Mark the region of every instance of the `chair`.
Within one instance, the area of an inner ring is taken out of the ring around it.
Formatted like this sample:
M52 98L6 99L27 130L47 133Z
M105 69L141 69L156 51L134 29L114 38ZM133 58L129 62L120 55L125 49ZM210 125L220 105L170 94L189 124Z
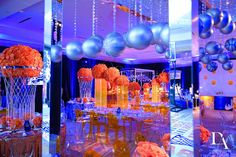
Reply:
M119 122L116 116L111 113L109 113L107 114L108 124L106 126L106 141L108 144L108 138L109 130L114 130L115 132L115 140L118 140L118 134L119 130L121 130L122 128L123 132L124 140L126 139L125 126L121 126L120 127Z
M116 140L113 145L114 157L131 157L130 152L130 150L128 144L126 142L118 140Z
M137 144L142 141L147 141L145 136L140 132L137 132L135 135L135 144Z
M105 128L106 124L107 123L101 122L100 123L99 118L101 115L97 113L94 112L94 111L90 111L92 112L89 112L90 118L90 123L89 134L89 138L91 138L94 130L94 126L98 127L97 128L97 132L95 137L97 142L98 136L99 134L100 136L100 133L101 129L100 131L102 124Z
M99 154L99 153L92 149L87 149L89 150L86 150L83 156L84 157L101 157L103 156Z

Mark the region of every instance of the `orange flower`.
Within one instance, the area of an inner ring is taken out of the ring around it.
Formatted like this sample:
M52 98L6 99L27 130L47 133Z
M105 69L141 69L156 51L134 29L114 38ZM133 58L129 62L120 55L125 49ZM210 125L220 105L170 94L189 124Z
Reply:
M10 122L12 119L10 117L4 116L0 118L0 123L1 125L5 125L6 126L9 122L10 124Z
M201 125L200 128L200 138L202 143L207 143L211 135L211 132Z
M150 88L151 87L149 83L144 83L143 86L143 88Z
M128 89L131 91L137 90L141 90L141 87L138 82L131 82L129 85Z
M104 73L104 76L105 80L111 83L113 83L118 76L120 76L120 73L118 69L114 67L112 67L108 68Z
M83 103L87 103L89 101L88 98L85 97L82 99Z
M31 117L30 113L26 113L24 116L24 120L28 120L32 118Z
M104 64L99 64L95 65L92 69L92 74L94 78L103 78L103 75L106 70L107 70L107 66Z
M116 85L120 86L124 85L122 86L128 86L129 84L129 78L128 80L127 76L123 75L121 75L117 77L115 81Z
M77 76L79 80L90 82L88 81L92 81L93 78L91 69L89 68L80 68L78 72L77 71Z
M152 79L151 84L154 85L160 85L160 83L158 79L159 79L159 76L157 80L157 78Z
M10 121L10 127L13 129L21 129L23 127L23 123L21 119L17 118Z
M164 134L161 140L162 142L169 141L170 141L170 133L165 133L167 134Z
M38 51L27 46L20 45L16 45L6 49L1 53L0 58L0 65L1 67L8 66L27 66L31 68L26 68L6 69L2 69L2 72L4 76L9 77L38 77L43 66L43 63L41 55Z
M159 74L159 78L160 82L164 83L168 83L169 81L169 74L167 72L163 72Z
M37 127L41 127L42 125L42 117L40 116L36 116L33 120L33 124Z

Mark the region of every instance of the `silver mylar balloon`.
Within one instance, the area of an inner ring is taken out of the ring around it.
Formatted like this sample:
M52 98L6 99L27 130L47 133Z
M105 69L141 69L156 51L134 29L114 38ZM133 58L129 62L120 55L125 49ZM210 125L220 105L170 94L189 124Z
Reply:
M218 66L216 62L211 61L211 62L208 63L206 67L209 72L213 72L217 70Z
M234 51L231 52L231 53L236 56L236 50Z
M199 34L200 38L205 39L209 38L213 33L213 29L210 29L210 31L201 33Z
M157 53L160 54L162 54L166 52L165 46L164 48L162 45L158 45L158 43L155 48Z
M62 58L62 48L61 47L56 45L53 45L52 44L50 54L52 63L53 62L57 62L55 63L61 62Z
M232 33L235 29L235 23L231 21L232 22L228 23L230 24L225 27L221 29L220 28L220 32L224 34L228 34Z
M127 40L127 33L126 33L122 35L124 36L123 37L125 41L126 45L128 48L132 48L131 44L130 46Z
M210 55L207 54L205 55L201 58L200 59L202 63L207 64L210 62L211 62L211 58Z
M129 45L133 48L140 50L147 48L151 43L152 39L153 39L153 35L151 30L148 26L141 24L142 25L138 25L134 27L129 31L128 30L127 37L127 41L128 45Z
M103 47L106 53L107 54L114 57L120 56L118 55L124 50L126 45L122 35L119 33L114 32L109 34L105 38Z
M229 61L223 64L222 63L222 68L225 70L231 70L233 67L233 62L229 60Z
M232 18L230 14L226 11L222 11L223 17L222 15L222 20L216 25L215 26L220 29L226 27L232 20Z
M74 60L78 60L82 58L82 44L78 41L71 41L73 42L69 42L66 46L66 55L69 59Z
M229 60L229 56L227 54L223 53L222 54L218 54L217 58L218 62L222 63L223 65L225 63Z
M206 51L204 47L200 47L199 50L199 58L201 58L206 55Z
M206 51L207 53L212 55L215 54L220 53L222 51L222 47L218 42L214 41L211 41L207 43L206 46Z
M233 52L231 51L236 51L236 38L229 38L231 39L227 39L225 43L225 47L228 51Z
M83 43L82 48L84 54L89 57L96 57L96 56L100 51L101 53L102 46L103 48L103 43L102 39L98 38L100 37L93 36L92 37L88 39Z
M214 21L214 25L215 25L219 24L223 17L223 13L219 10L221 9L215 8L210 8L212 9L208 9L206 13L211 16L212 16L212 17Z
M154 24L150 26L150 28L153 34L153 39L151 43L152 44L161 44L160 35L160 34L162 30L166 24L167 23L156 23L158 24Z
M169 26L170 25L166 24L165 25L161 31L160 36L160 40L161 44L166 45L164 46L169 47L169 39L170 35L168 34L170 33Z
M210 15L206 14L200 14L199 17L199 27L200 31L199 29L200 34L203 33L207 32L211 30L214 24L214 20L213 19Z

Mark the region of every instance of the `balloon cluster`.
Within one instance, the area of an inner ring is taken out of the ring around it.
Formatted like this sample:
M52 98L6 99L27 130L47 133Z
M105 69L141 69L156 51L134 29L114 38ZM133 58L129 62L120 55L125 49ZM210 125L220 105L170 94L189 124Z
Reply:
M229 34L233 32L235 29L235 24L232 20L232 18L230 14L226 11L221 11L220 9L216 8L211 8L206 11L206 13L199 15L199 34L200 38L205 39L210 37L213 33L213 26L219 29L221 33L225 34Z
M216 71L218 67L217 63L212 60L213 56L212 58L213 55L217 55L217 58L218 62L222 64L222 68L225 70L231 70L233 68L233 64L231 60L230 62L230 58L228 54L229 53L224 53L223 50L224 50L222 45L215 41L211 41L206 44L205 49L204 47L200 47L199 49L199 53L200 61L208 66L206 66L206 67L208 71L212 72Z
M123 35L117 32L113 32L107 35L104 40L101 36L94 35L86 40L82 43L78 41L74 41L70 42L66 45L66 55L69 59L73 60L77 60L81 59L83 55L90 57L96 57L98 53L104 49L105 53L110 56L115 57L119 56L122 53L126 46L130 48L135 48L133 49L141 50L146 48L152 44L156 44L156 53L162 54L166 52L169 46L169 28L168 23L158 23L150 25L140 24L133 27L128 32ZM52 61L56 62L60 62L62 57L62 52L61 54L62 49L58 46L51 46L51 57Z

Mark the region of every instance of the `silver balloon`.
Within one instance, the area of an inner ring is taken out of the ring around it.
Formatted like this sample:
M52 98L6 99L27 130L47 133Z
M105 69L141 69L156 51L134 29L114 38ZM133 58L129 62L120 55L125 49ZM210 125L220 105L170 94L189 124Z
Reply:
M223 13L219 10L221 9L215 8L210 8L212 9L208 9L206 13L211 16L212 16L212 17L214 21L214 25L215 25L219 24L223 17Z
M223 14L222 19L216 26L215 24L215 26L220 29L221 29L225 27L232 21L232 17L231 16L228 12L224 11L222 11L222 16Z
M223 64L222 63L222 68L225 70L231 70L233 67L233 62L231 61L229 61L227 62Z
M158 43L155 48L157 53L160 54L162 54L166 52L165 46L164 48L162 45L158 45Z
M160 40L161 44L162 44L167 47L169 47L169 39L170 35L168 34L170 34L169 25L167 24L166 23L162 30L160 34Z
M207 53L212 55L215 54L220 53L222 51L222 47L218 42L214 41L211 41L207 43L206 46L206 51Z
M126 45L128 48L132 48L131 44L130 46L127 40L127 33L126 33L122 35L124 36L123 37L125 41Z
M210 62L211 62L211 56L207 54L205 55L201 58L200 59L202 63L207 64Z
M153 39L151 43L152 44L161 44L160 35L162 30L166 24L167 23L156 23L158 24L154 24L150 26L150 28L153 34Z
M82 58L82 44L78 41L71 41L73 42L69 42L66 46L66 55L69 59L74 60L78 60Z
M231 53L236 56L236 50L234 51L231 52Z
M50 54L51 58L51 61L56 63L61 62L62 58L62 48L61 47L56 45L52 45L51 48Z
M213 33L213 29L210 29L210 31L201 33L200 33L199 37L200 35L200 38L205 39L209 38Z
M199 58L201 58L206 55L206 51L204 47L200 47L199 50Z
M225 43L225 47L228 51L233 52L231 51L236 51L236 38L229 38L231 39L227 39Z
M120 55L120 53L124 50L126 45L122 35L118 33L114 32L109 34L105 38L103 47L106 53L107 54L111 56L116 57Z
M221 29L220 28L220 32L224 34L228 34L232 33L235 29L235 23L231 21L232 22L228 23L230 24L225 27Z
M222 64L226 63L229 59L229 56L227 54L223 53L221 55L220 53L217 57L218 62L222 63Z
M216 62L211 61L211 62L208 63L206 67L209 72L213 72L217 70L218 66Z
M96 57L96 56L100 51L101 53L102 45L103 47L103 43L102 39L99 38L95 36L92 37L88 39L83 43L82 48L84 54L89 57Z
M200 31L199 29L200 34L203 33L207 32L211 30L214 24L214 20L213 19L210 15L206 14L203 14L199 15L199 27Z
M147 48L151 43L151 42L153 39L153 35L151 30L148 26L141 24L142 25L138 25L134 27L129 31L128 30L127 37L127 41L128 45L129 45L133 48L140 50Z

